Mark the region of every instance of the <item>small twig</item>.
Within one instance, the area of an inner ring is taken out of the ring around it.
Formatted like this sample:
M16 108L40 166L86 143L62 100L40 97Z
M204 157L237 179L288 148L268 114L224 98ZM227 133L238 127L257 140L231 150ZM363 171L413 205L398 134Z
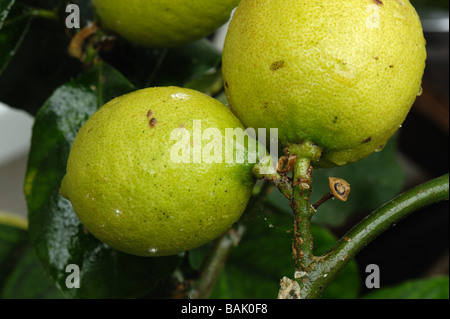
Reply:
M315 211L324 203L333 198L334 198L334 195L330 192L328 192L317 202L313 205L312 206Z

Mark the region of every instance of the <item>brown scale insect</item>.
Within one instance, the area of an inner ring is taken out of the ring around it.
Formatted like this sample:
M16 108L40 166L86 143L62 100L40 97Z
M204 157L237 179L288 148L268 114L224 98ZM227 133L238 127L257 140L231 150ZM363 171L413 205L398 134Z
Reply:
M342 179L333 177L329 177L329 182L330 192L326 194L315 204L312 206L316 211L318 207L330 199L334 197L343 202L347 201L349 195L351 190L350 184L346 181Z

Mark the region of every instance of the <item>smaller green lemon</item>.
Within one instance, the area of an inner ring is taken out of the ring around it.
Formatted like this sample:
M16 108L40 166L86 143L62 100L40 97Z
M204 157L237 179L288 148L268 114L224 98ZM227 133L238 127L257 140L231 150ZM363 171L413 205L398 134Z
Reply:
M238 4L240 0L151 0L92 0L97 15L104 27L116 33L131 42L145 46L158 48L178 46L189 43L209 35L228 20L232 11Z
M141 256L162 256L175 254L198 247L218 237L240 218L249 200L254 182L251 172L253 164L246 161L225 161L223 149L226 143L226 129L243 132L243 125L224 105L212 98L196 91L174 87L165 87L140 90L117 98L104 105L82 126L75 139L69 155L66 174L62 182L61 194L71 201L73 208L83 224L94 236L120 251ZM236 134L232 138L240 143ZM232 151L237 154L237 147Z

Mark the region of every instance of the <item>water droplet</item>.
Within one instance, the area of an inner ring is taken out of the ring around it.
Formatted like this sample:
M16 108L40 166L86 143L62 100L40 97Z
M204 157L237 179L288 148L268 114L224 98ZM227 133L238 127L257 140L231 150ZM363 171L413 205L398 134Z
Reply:
M171 97L178 100L189 100L191 98L188 94L182 93L175 93L177 94L172 94Z
M419 92L418 90L417 96L421 96L423 93L423 87L420 87Z
M156 254L158 250L156 249L158 248L151 248L147 251L151 254Z
M123 213L118 209L116 209L115 212L116 216L119 216Z
M384 150L382 149L384 149L386 145L382 145L378 146L375 150L375 152L380 152Z

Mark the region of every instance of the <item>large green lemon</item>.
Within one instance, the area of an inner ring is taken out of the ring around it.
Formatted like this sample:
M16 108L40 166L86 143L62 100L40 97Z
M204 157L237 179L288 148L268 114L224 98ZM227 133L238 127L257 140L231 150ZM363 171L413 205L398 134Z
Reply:
M228 20L232 11L240 1L238 0L128 0L92 0L97 15L105 28L114 32L133 43L156 48L180 46L209 35Z
M70 200L75 211L83 224L94 236L120 251L141 256L160 256L176 254L202 245L218 237L240 218L249 200L254 182L251 173L253 164L247 160L225 160L226 136L243 146L248 145L239 139L239 135L226 134L227 129L243 133L243 126L227 107L210 97L196 91L174 87L165 87L140 90L117 98L104 105L82 126L75 139L69 155L66 174L62 182L61 194ZM237 159L238 146L231 150Z
M416 97L420 92L426 57L425 41L419 17L408 0L348 0L344 1L326 0L242 0L234 15L227 36L223 54L223 71L227 95L233 111L246 127L278 128L279 140L282 147L290 143L300 143L307 140L321 146L324 151L318 167L343 165L364 158L376 150L381 150L387 141L399 128L404 121Z

